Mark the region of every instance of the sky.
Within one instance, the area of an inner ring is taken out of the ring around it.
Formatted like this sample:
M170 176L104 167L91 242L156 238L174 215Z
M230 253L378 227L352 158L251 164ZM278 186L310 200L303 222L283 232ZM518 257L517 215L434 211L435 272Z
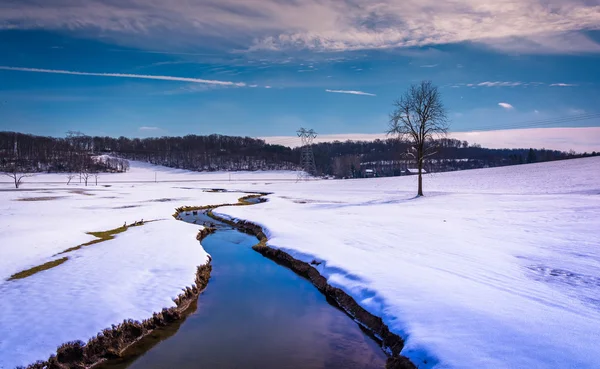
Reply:
M61 137L71 129L93 135L140 137L212 133L268 138L272 142L292 145L298 140L295 133L300 127L313 128L321 138L371 138L381 136L386 129L394 102L411 84L430 79L440 90L450 120L451 136L495 147L541 147L581 151L600 151L600 0L170 0L0 0L0 129Z

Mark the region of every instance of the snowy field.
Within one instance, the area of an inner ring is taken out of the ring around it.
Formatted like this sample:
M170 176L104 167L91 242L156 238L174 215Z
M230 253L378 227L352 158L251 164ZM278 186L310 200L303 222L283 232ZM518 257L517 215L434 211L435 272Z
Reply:
M267 228L271 246L281 248L303 260L323 260L319 267L331 284L340 286L407 340L406 355L422 368L597 368L600 358L597 342L600 335L600 157L557 162L429 175L425 176L425 198L414 198L416 177L335 181L329 180L296 183L296 172L214 173L194 173L132 162L130 173L102 175L97 186L66 185L65 175L40 175L27 179L20 191L12 191L9 181L0 185L0 368L8 369L48 357L63 342L78 339L86 340L103 329L126 318L144 319L165 307L173 306L172 299L194 280L195 267L206 262L206 254L194 239L199 227L174 220L171 216L176 206L235 203L242 193L208 193L201 189L214 188L272 192L269 202L246 207L219 208L220 213L258 223ZM62 265L20 280L6 281L13 273L62 257L54 254L95 238L84 232L109 230L140 219L157 221L130 229L113 239L63 255L71 258Z
M325 261L319 267L330 283L346 290L371 312L381 316L391 329L408 339L404 353L421 368L600 368L600 180L600 157L577 160L429 175L425 177L426 198L414 198L416 177L319 182L279 186L268 202L251 207L220 208L218 212L236 218L251 220L264 226L268 231L271 246L280 248L305 261Z

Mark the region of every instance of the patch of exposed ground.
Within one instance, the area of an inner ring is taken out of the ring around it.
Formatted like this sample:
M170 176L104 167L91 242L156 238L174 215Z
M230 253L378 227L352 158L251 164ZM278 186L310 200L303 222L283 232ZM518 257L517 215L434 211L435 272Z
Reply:
M75 190L71 190L68 192L75 194L83 195L88 196L93 196L95 195L86 191L88 190L77 189Z
M166 202L179 201L183 199L173 198L161 198L157 199L148 200L145 202Z
M52 256L54 257L78 250L84 247L92 245L109 240L114 239L115 235L126 231L131 227L137 227L156 220L142 221L137 221L129 225L125 225L108 231L90 232L85 232L88 234L98 238L89 242L73 247L72 247ZM14 274L7 281L26 278L39 272L44 271L58 266L69 260L68 256L63 258L51 261Z
M120 227L105 231L91 232L87 232L85 233L93 236L97 238L97 239L88 242L65 250L55 255L64 254L70 252L105 241L114 239L116 235L122 233L126 231L132 227L138 227L150 222L156 221L158 220L150 220L146 221L140 220L142 221L136 221L128 225L126 223Z
M13 201L23 201L27 202L32 201L50 201L60 199L65 197L63 196L42 196L40 197L28 197L16 199Z
M68 260L68 257L64 257L60 259L54 260L48 262L20 272L13 274L8 280L8 281L26 278L35 274L39 272L51 269L62 264Z

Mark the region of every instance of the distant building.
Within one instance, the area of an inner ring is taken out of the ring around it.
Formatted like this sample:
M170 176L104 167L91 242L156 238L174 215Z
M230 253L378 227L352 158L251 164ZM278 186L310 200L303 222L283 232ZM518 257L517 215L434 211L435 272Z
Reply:
M365 169L365 177L374 177L376 173L374 169Z
M404 174L409 175L413 175L418 174L418 169L416 168L407 168ZM426 174L427 172L423 169L421 170L422 174Z

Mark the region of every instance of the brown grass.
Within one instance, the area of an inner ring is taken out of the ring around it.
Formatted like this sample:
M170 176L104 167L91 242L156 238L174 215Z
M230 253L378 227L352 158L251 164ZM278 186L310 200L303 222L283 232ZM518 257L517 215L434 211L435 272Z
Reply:
M71 190L68 192L75 194L83 195L88 196L94 196L94 194L92 194L86 191L87 190L78 189L76 190Z
M114 239L117 234L124 232L131 227L135 227L143 225L149 222L152 222L156 220L150 220L148 221L144 221L136 222L130 225L119 227L111 230L94 232L87 232L87 234L94 236L96 239L80 245L72 247L52 256L56 256L78 250L84 247L93 245L105 241ZM7 281L25 278L42 271L47 270L60 265L67 261L69 257L63 257L63 258L51 261L34 267L17 273L11 276Z
M53 268L62 264L68 260L68 257L63 257L63 258L51 261L34 267L17 273L12 275L8 280L8 281L26 278L40 272Z
M147 223L152 222L157 220L150 220L144 221L136 222L132 224L123 226L113 229L105 231L89 232L85 232L88 234L93 236L97 238L97 239L88 242L65 250L55 255L59 255L78 250L84 247L93 245L105 241L114 239L116 235L124 232L133 227L141 226Z
M34 201L49 201L56 200L62 198L64 198L64 196L46 196L42 197L32 197L20 198L13 201L27 201L25 202Z

